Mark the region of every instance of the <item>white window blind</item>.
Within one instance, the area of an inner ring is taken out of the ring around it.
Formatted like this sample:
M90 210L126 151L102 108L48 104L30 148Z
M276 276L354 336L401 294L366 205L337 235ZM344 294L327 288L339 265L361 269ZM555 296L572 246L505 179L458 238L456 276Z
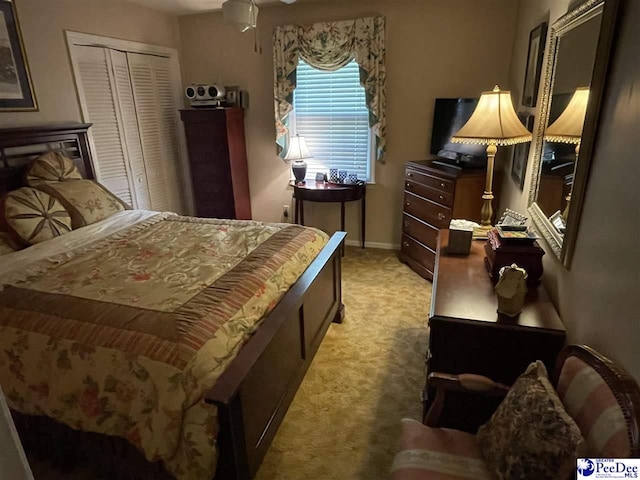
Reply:
M328 173L329 168L345 169L350 174L356 174L360 180L372 181L371 168L371 140L368 120L369 114L365 102L365 93L360 84L359 75L359 67L354 60L337 71L327 72L315 69L300 59L297 69L297 86L294 92L294 132L304 137L314 159L308 161L307 179L314 179L317 172Z

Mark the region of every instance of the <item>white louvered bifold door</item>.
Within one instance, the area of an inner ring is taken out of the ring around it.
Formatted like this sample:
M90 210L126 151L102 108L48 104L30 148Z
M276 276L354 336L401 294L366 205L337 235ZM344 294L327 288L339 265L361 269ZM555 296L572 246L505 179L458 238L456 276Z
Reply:
M137 119L134 99L126 53L115 50L109 50L116 90L120 117L124 133L124 146L129 162L129 167L132 177L131 181L137 201L136 208L150 210L152 207L144 161L142 148Z
M173 99L170 63L170 59L157 56L132 53L127 53L128 64L134 94L136 114L138 123L152 208L159 211L182 211L181 196L182 185L179 164L175 105Z
M177 120L177 109L174 99L175 85L180 83L178 79L173 78L170 59L161 57L150 57L153 68L161 137L163 144L166 169L169 179L169 183L172 187L169 192L172 197L172 203L176 206L172 209L183 212L183 185L177 132L179 127Z
M116 105L117 100L113 77L110 66L109 52L106 48L73 45L72 53L79 93L83 100L84 119L94 124L89 131L93 141L95 153L96 173L97 179L108 189L129 205L136 206L128 163L123 145L123 134Z

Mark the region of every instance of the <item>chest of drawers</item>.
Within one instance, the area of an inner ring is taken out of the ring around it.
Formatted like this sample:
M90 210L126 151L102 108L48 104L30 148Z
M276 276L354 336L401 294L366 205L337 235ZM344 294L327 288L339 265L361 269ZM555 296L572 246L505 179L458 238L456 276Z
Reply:
M451 218L463 218L479 222L482 199L485 183L486 173L484 169L466 170L442 164L432 160L406 162L404 184L404 203L402 225L402 235L400 259L420 275L429 280L433 280L437 234L439 229L448 228ZM497 175L494 184L499 185L499 179ZM493 192L496 197L493 205L497 204L497 193Z

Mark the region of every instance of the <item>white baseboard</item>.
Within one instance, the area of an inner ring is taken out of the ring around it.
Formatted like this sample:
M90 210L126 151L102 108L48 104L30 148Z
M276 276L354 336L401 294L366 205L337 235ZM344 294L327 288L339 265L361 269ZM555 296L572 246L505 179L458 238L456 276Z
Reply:
M378 242L373 242L365 241L365 248L374 248L388 250L400 250L400 244L394 244ZM348 246L352 246L361 247L361 240L351 239L350 240L346 240L345 244Z

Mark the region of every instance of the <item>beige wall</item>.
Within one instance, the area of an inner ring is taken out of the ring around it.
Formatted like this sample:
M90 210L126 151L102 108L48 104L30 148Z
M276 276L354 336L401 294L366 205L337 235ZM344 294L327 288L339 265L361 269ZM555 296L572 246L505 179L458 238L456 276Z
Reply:
M66 45L64 30L76 31L170 47L178 49L179 39L176 18L136 5L118 0L16 0L19 21L39 108L38 112L14 112L0 113L0 125L7 127L81 120L80 106L77 99L73 75Z
M254 54L253 33L241 34L223 23L221 13L180 17L181 56L184 83L220 81L227 85L239 85L250 92L251 104L246 117L248 151L253 215L258 220L280 221L282 205L291 203L291 190L287 186L289 175L287 165L276 156L274 141L271 31L275 25L346 19L378 14L385 15L387 20L387 106L388 146L386 164L376 166L376 184L368 189L367 204L368 213L367 240L377 244L399 244L404 161L426 158L428 154L434 101L436 97L478 96L482 90L491 89L495 83L507 84L510 63L500 59L510 59L516 14L516 2L509 0L463 0L452 2L437 0L330 0L323 2L261 8L258 32L262 43L263 55ZM305 221L331 231L339 228L338 206L307 204ZM359 205L350 203L347 210L349 239L357 239L359 235Z
M640 250L637 243L640 232L640 191L637 184L640 179L640 164L637 160L640 143L638 128L640 124L640 59L637 54L640 43L640 2L625 2L625 10L620 16L616 48L611 63L588 185L571 270L565 269L548 248L544 260L544 282L551 293L568 332L570 342L588 344L619 362L640 381ZM522 83L529 31L543 19L551 8L551 23L566 11L567 1L552 2L548 0L521 0L511 76L513 90ZM508 194L502 204L520 211L527 211L528 187L522 193L507 177L502 190Z

